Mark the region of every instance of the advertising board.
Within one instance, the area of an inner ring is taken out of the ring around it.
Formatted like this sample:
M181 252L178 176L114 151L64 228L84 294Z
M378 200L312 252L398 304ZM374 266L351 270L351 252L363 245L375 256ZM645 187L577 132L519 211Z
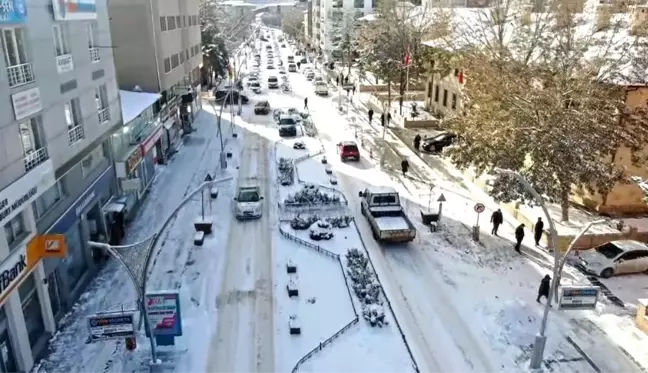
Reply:
M565 286L560 288L559 305L559 310L592 310L596 308L600 288L593 286Z
M125 313L122 313L106 315L99 314L88 317L88 326L90 334L90 342L106 340L126 338L135 336L135 332L134 321L135 321L134 312L129 312Z

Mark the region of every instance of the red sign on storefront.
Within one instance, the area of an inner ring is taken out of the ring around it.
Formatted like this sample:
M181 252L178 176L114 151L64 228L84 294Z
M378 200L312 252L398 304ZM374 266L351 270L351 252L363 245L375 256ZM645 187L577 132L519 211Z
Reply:
M162 128L163 130L163 126L161 126L153 132L147 139L143 141L141 145L143 154L146 154L152 149L155 144L161 137L163 133Z

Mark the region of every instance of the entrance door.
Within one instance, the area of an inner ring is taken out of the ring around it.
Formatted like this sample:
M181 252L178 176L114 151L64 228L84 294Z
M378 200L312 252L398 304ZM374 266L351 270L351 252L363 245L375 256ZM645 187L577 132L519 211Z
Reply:
M8 331L6 330L0 334L0 371L3 373L12 373L18 371L15 360L12 345L11 347Z
M47 278L48 291L52 310L52 312L56 321L59 321L62 316L64 315L62 301L60 295L59 285L58 282L57 271L53 271Z

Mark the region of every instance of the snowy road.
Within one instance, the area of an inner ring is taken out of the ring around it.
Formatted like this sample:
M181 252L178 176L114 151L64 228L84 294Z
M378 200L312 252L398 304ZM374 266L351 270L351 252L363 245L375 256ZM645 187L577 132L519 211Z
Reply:
M272 245L269 207L270 201L270 188L268 182L268 167L269 145L267 140L254 133L246 133L238 184L260 183L265 199L262 219L232 223L228 238L224 278L220 295L215 302L219 313L217 333L211 343L207 370L219 372L274 372L273 298L272 271Z

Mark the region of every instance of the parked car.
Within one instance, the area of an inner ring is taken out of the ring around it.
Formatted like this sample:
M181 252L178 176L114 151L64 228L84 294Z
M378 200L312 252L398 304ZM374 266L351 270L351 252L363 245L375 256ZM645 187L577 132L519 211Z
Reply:
M234 103L238 103L240 97L242 104L246 104L249 103L249 98L235 90L231 93L231 100L228 96L227 102L225 102L226 105L233 101ZM222 103L228 95L229 91L225 90L214 90L215 102Z
M575 262L576 266L587 272L604 278L608 278L614 275L636 273L648 273L648 245L634 240L620 240L606 243L593 249L580 252Z
M318 95L324 96L328 96L329 92L328 91L328 86L325 82L321 81L316 83L315 84L315 94Z
M306 74L306 78L308 81L312 81L315 77L315 73L312 71L311 71Z
M272 89L276 89L279 88L279 82L277 77L275 76L270 76L267 81L268 85L268 88Z
M433 137L423 139L421 146L421 150L425 152L432 153L440 153L444 148L449 146L453 144L457 137L456 134L451 133L447 132L443 132Z
M297 136L297 124L296 119L288 115L284 115L280 117L278 124L279 128L279 135L283 137L293 137Z
M262 93L262 91L261 84L258 81L250 83L250 88L254 93L258 94Z
M354 141L344 141L337 144L337 152L340 156L341 161L344 162L350 160L360 161L360 156L359 149L357 145Z
M297 72L297 68L295 64L294 63L290 63L288 66L288 71L291 72Z
M268 101L260 101L255 105L254 109L254 113L257 114L261 114L265 115L269 114L271 109Z
M280 109L277 109L273 110L273 119L278 123L281 116L288 114L284 111L285 110L278 108Z

